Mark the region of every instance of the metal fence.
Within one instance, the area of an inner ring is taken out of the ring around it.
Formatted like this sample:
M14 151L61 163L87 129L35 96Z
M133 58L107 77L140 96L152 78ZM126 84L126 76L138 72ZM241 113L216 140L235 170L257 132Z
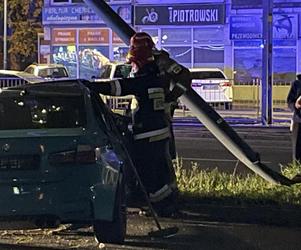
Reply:
M26 80L19 78L15 77L17 78L6 78L0 77L0 88L10 87L15 86L24 85L28 82Z
M258 78L249 83L237 82L233 85L233 98L232 109L242 109L253 110L256 115L259 115L260 110L261 90L261 79ZM286 99L288 92L290 88L290 83L286 82L275 82L273 86L273 109L287 109ZM107 96L102 98L114 111L119 109L123 110L128 109L130 104L131 104L132 96L120 97L113 97ZM27 84L26 80L19 78L6 78L0 77L0 88L16 86ZM222 103L210 103L210 100L207 102L216 109L222 110L225 109L225 105ZM180 109L186 109L185 106L180 104Z

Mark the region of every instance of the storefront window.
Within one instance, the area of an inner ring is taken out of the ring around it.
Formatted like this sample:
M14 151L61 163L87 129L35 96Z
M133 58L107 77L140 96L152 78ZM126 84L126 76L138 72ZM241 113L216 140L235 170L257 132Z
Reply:
M274 83L289 83L296 79L296 56L297 52L295 48L275 48L273 51L273 74L274 80L273 78Z
M195 46L194 49L194 67L218 67L222 69L224 66L224 46L212 46L206 45L208 46Z
M172 58L178 62L184 65L185 66L190 68L191 66L191 47L163 47L163 49L167 51L171 57Z
M262 77L262 48L245 48L237 49L237 47L234 51L234 60L235 80L238 83L251 84L257 79ZM289 83L295 79L296 71L296 55L297 53L296 48L287 48L284 47L280 48L273 48L273 80L274 84L280 84Z
M196 44L219 44L223 44L224 42L224 31L222 26L219 26L215 27L210 27L198 28L194 29L194 34L193 43Z
M61 45L63 46L53 46L52 49L52 61L55 63L62 64L66 66L71 77L77 77L77 68L76 51L76 47L73 45L69 46L65 46Z
M109 47L107 46L79 46L79 62L80 78L85 79L90 79L94 77L98 77L100 72L101 67L105 64L109 62Z
M234 69L236 73L235 74L234 78L236 83L247 84L252 84L255 79L260 78L261 78L262 68L262 50L259 48L245 48L241 49L235 49L234 52Z
M178 29L171 28L167 29L162 29L161 32L161 42L162 46L166 45L175 44L184 44L182 45L189 44L190 46L191 42L191 30L190 28L184 29Z

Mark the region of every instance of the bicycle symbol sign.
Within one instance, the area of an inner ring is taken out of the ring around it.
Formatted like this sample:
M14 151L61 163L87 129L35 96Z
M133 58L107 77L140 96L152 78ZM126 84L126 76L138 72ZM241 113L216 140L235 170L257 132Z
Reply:
M143 24L148 23L156 23L158 20L158 13L154 11L156 10L153 8L150 9L150 11L147 7L146 9L146 13L148 13L141 19Z

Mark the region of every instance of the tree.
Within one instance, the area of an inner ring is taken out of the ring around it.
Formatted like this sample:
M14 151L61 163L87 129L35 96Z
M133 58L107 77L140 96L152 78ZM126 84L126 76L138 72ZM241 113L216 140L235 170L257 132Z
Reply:
M9 54L9 63L11 69L22 70L29 64L36 60L37 56L37 51L38 33L42 32L41 15L43 0L8 0L7 12L8 18L7 23L8 21L9 32L11 34L8 40L9 48L8 52ZM3 1L1 4L2 14L3 12Z

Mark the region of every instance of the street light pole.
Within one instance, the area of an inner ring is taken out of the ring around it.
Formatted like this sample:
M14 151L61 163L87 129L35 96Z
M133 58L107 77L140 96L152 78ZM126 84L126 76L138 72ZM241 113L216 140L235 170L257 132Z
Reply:
M7 0L4 0L4 23L3 40L3 69L7 69Z
M262 67L261 98L261 119L263 125L268 125L272 124L272 118L273 104L272 97L273 75L273 70L272 66L273 66L272 60L273 56L273 44L272 46L273 40L273 0L263 0L263 10L262 14L263 20L263 40L262 63Z

